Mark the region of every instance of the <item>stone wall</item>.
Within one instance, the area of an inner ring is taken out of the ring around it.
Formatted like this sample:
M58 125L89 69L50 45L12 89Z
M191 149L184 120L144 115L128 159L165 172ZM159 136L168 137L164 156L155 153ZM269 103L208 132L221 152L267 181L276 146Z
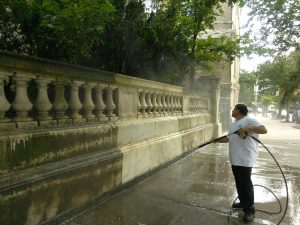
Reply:
M132 180L162 165L218 135L218 114L214 111L218 109L218 99L215 82L210 79L202 83L206 88L202 90L185 90L179 87L78 66L62 64L52 61L0 52L0 216L0 225L30 225L43 224L76 210L83 208L91 202L101 198L105 194L113 191Z

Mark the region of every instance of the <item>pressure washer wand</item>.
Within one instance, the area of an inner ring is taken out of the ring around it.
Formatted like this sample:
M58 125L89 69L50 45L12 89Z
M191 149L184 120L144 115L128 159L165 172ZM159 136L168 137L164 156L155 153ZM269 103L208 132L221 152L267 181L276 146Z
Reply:
M210 141L204 143L198 146L197 148L201 148L207 145L218 141L229 136L233 134L239 134L239 130L235 131L235 132L222 136Z

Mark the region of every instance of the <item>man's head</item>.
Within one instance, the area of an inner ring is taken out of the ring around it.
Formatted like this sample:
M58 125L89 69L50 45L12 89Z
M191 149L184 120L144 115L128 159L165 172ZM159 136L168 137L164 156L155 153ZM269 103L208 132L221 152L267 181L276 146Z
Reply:
M237 118L235 119L239 119L245 116L247 116L248 110L246 105L242 104L239 104L235 105L235 106L232 112L232 117Z

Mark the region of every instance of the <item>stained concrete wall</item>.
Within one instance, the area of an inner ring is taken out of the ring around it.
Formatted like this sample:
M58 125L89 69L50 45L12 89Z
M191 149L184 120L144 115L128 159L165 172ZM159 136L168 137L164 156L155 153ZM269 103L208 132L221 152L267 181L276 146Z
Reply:
M94 201L101 199L105 194L113 191L125 184L192 149L218 135L219 125L217 113L218 107L218 87L213 79L208 78L202 81L203 90L188 90L184 90L180 87L145 80L88 68L62 64L50 61L0 52L0 196L0 225L31 225L48 223L73 211L82 209ZM66 102L68 107L63 114L55 102L60 94L61 104ZM31 86L34 82L41 84L42 79L48 85ZM46 111L39 105L48 106ZM97 87L103 87L99 93ZM63 85L57 81L64 80ZM105 109L97 110L104 105ZM62 92L58 90L63 87Z

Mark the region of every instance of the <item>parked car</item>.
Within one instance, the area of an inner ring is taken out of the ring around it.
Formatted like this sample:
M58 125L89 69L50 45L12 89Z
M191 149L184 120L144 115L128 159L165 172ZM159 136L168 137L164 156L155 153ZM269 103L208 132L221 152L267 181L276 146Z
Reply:
M292 116L292 121L298 123L300 123L300 110L295 110Z

